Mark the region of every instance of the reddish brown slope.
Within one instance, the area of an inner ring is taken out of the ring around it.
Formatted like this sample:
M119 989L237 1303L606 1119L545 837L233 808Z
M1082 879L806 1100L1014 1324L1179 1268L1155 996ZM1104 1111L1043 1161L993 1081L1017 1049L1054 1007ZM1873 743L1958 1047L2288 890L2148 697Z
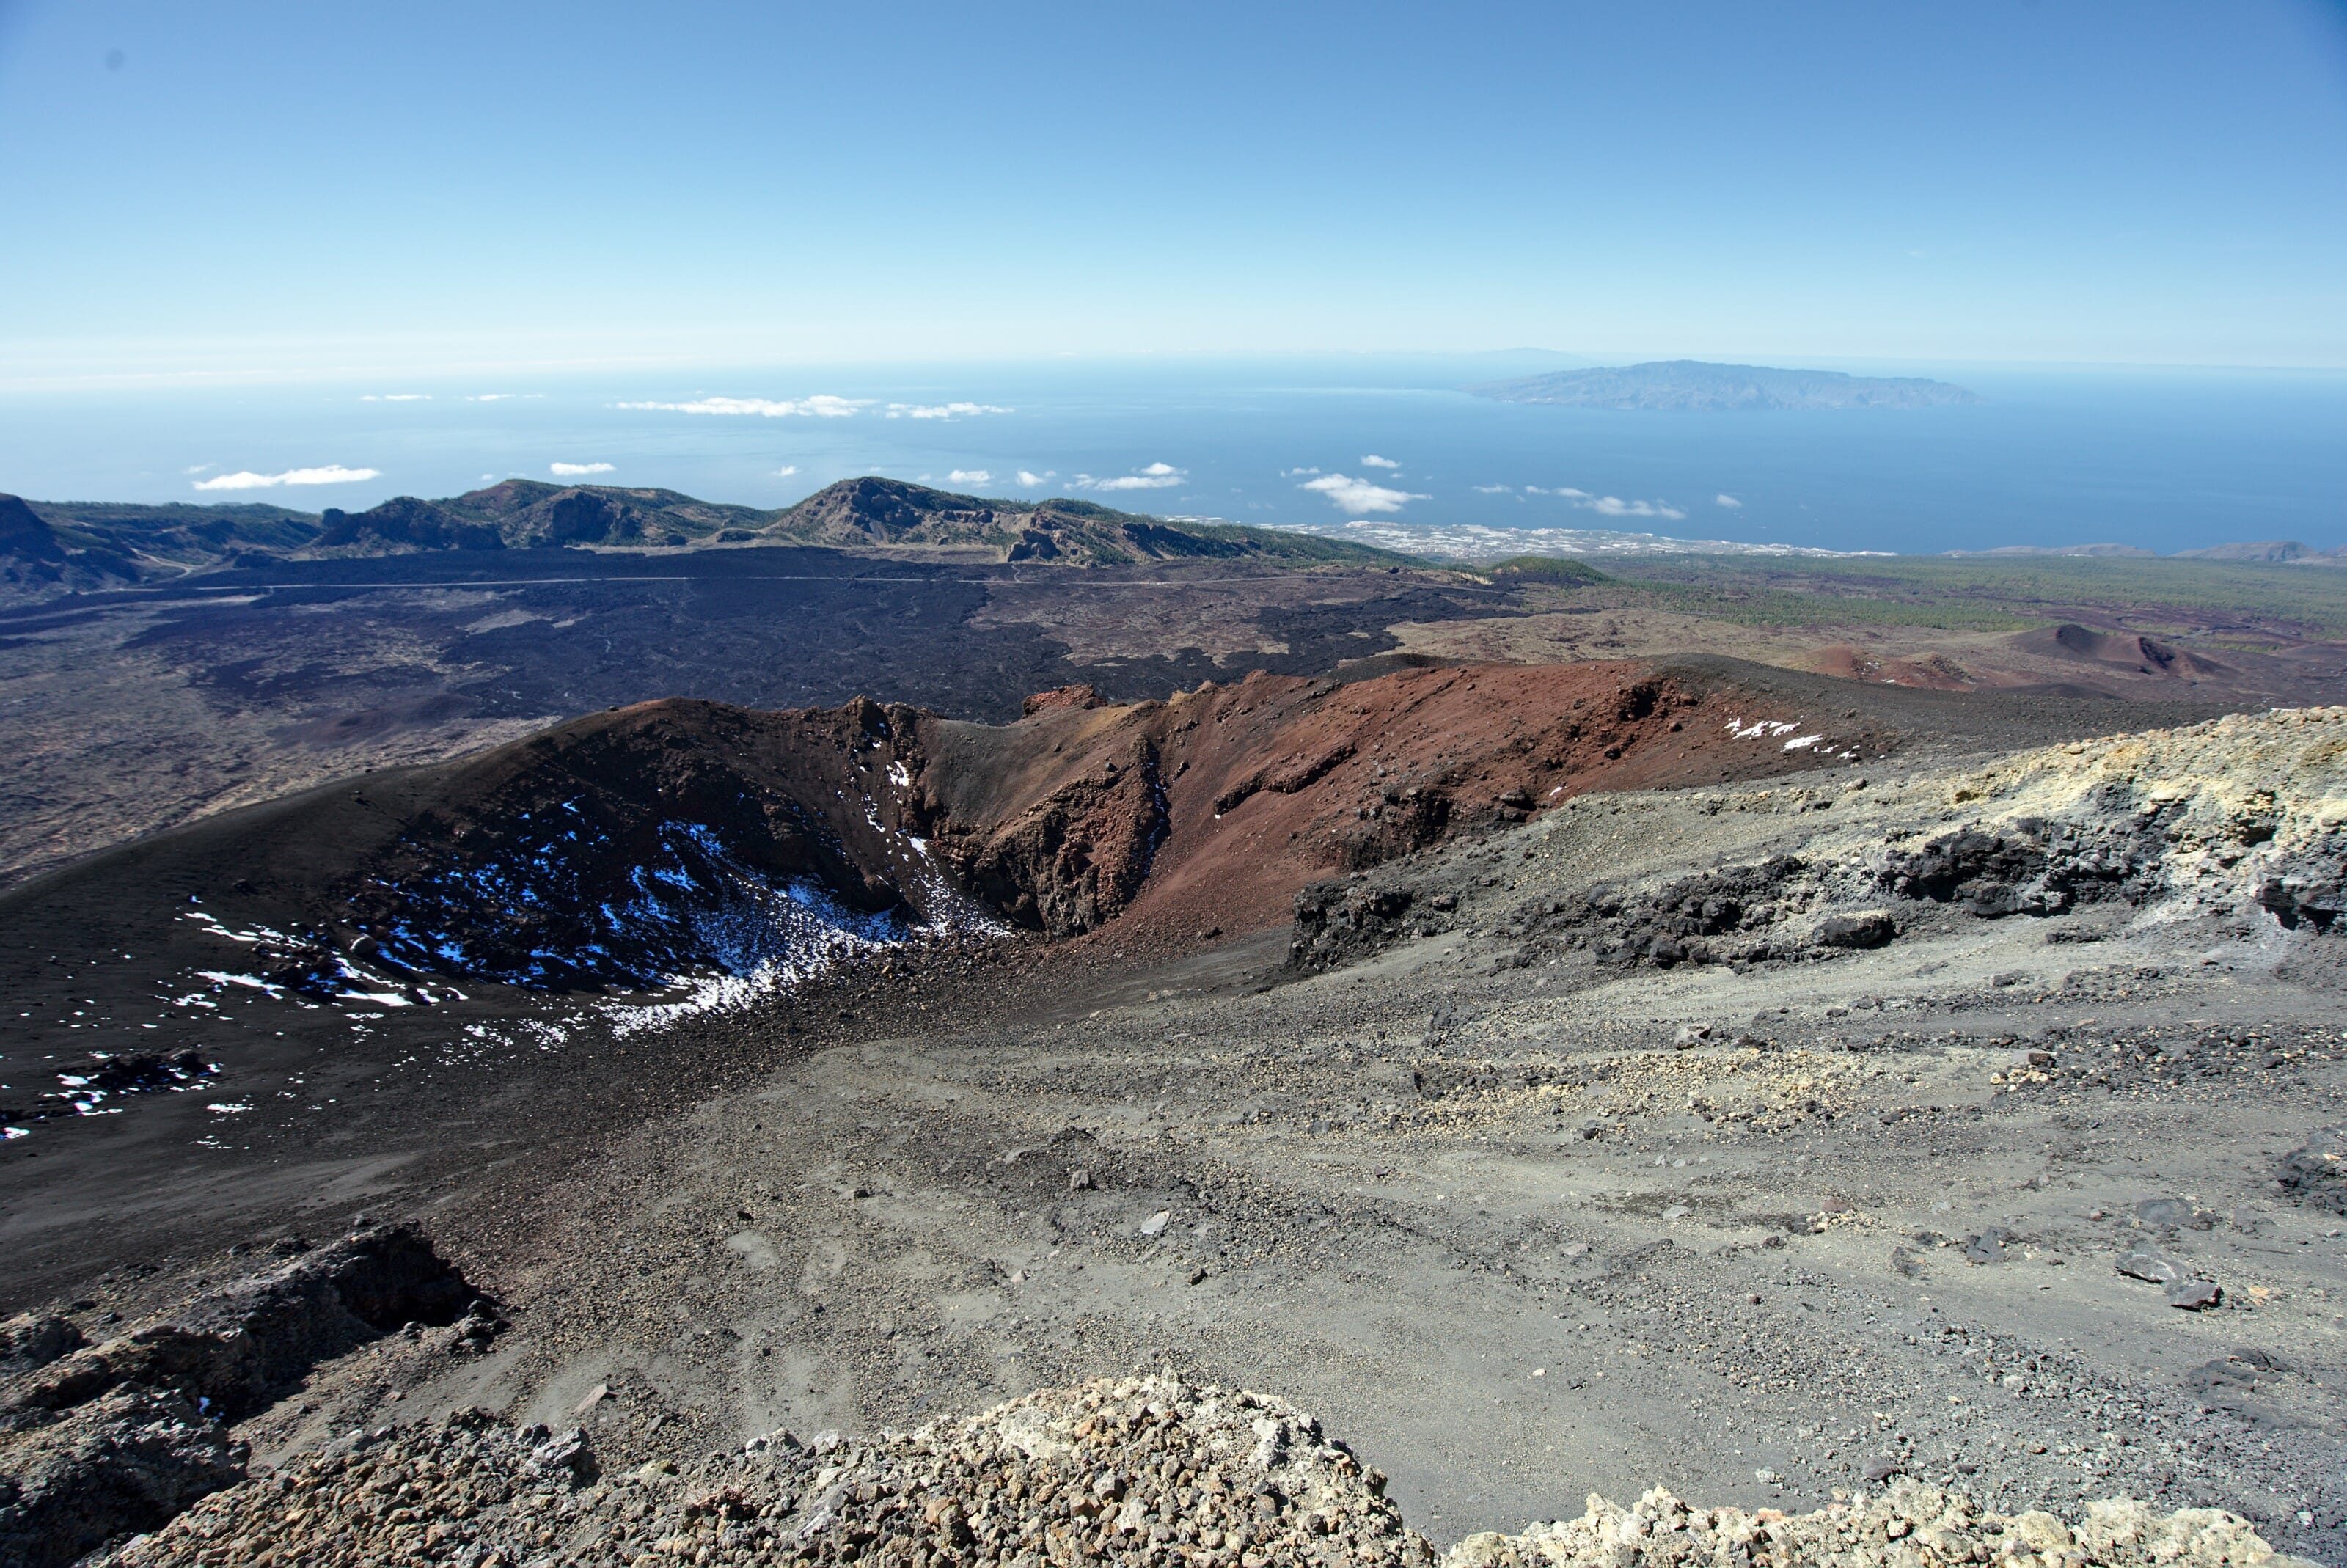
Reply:
M671 974L821 959L845 930L879 938L921 919L949 941L978 920L966 894L1032 930L1163 947L1285 922L1298 887L1587 793L1767 777L1899 745L1999 749L2137 726L2154 711L2053 692L1942 693L1840 682L1717 661L1424 668L1349 682L1264 676L1130 706L1107 706L1083 688L1042 694L1016 724L986 727L862 700L834 710L756 712L699 702L663 702L589 716L475 759L384 773L155 836L0 895L0 951L33 961L62 948L170 954L173 973L218 945L182 915L192 899L224 927L273 927L281 951L250 954L282 984L331 988L350 956L541 987L627 986Z
M1075 934L1123 913L1119 931L1134 939L1265 926L1286 919L1293 892L1307 880L1403 855L1456 831L1522 816L1573 794L1760 776L1814 765L1867 738L1854 722L1752 734L1759 720L1788 723L1801 715L1728 685L1689 682L1638 662L1556 666L1498 665L1412 671L1350 683L1257 674L1235 686L1206 686L1162 703L1104 707L1081 688L1035 701L1019 724L998 728L936 722L927 730L924 782L937 808L941 846L969 883L999 901L1010 888L1051 889L1020 913L1060 935ZM1788 751L1784 743L1815 733L1830 738Z

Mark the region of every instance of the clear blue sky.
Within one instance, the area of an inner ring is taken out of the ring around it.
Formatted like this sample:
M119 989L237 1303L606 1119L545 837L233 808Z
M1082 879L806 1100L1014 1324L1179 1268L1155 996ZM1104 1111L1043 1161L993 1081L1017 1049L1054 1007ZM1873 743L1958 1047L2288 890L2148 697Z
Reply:
M1717 357L2347 365L2347 11L2311 1L1805 5L960 5L257 4L245 0L0 0L0 354L21 374L279 374L648 359L689 363L1511 347Z

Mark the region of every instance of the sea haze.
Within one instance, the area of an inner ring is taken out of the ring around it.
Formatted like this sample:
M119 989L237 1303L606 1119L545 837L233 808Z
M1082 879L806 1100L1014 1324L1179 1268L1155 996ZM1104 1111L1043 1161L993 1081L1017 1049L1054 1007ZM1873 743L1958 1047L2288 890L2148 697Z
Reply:
M40 499L243 501L358 509L393 495L447 496L510 476L634 485L759 506L784 505L840 477L874 472L983 495L1079 495L1134 510L1291 526L1368 518L1410 523L1617 528L1765 544L1913 552L2115 541L2167 552L2235 540L2289 538L2322 548L2347 543L2347 374L1835 364L1861 374L1932 376L1980 394L1977 405L1691 414L1515 405L1471 395L1464 387L1591 361L1527 354L1446 358L632 371L207 388L17 391L0 396L0 488ZM377 474L352 482L198 489L220 476L340 468Z

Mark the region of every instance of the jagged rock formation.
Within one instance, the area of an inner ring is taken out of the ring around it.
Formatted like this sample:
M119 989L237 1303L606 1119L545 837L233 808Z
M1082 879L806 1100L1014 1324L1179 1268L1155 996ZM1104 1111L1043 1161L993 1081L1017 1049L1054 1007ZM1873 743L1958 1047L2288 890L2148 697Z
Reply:
M10 1377L0 1387L0 1562L39 1568L68 1563L129 1532L155 1528L197 1498L243 1480L246 1450L223 1424L256 1412L288 1391L313 1366L405 1323L451 1325L481 1301L477 1292L410 1226L365 1230L196 1298L175 1315L99 1345L77 1348L78 1334L36 1320L16 1320L8 1329Z
M312 1365L404 1323L452 1323L477 1295L417 1231L405 1225L367 1230L193 1300L175 1318L65 1355L21 1376L8 1388L0 1410L64 1411L122 1386L174 1390L230 1419L251 1413L282 1393Z
M2233 715L2203 724L2045 748L1958 775L1930 833L1875 818L1855 793L1840 815L1868 817L1847 830L1820 829L1801 849L1655 883L1602 880L1584 890L1529 901L1495 920L1491 933L1519 946L1513 961L1586 948L1602 962L1657 967L1815 958L1883 945L1940 909L1986 918L2055 917L2102 905L2153 926L2216 916L2256 915L2286 928L2330 932L2347 910L2347 707ZM1306 969L1338 967L1405 938L1448 927L1460 890L1421 872L1383 880L1308 886L1295 900L1291 960ZM1796 811L1832 807L1830 795L1798 801ZM1711 811L1754 803L1714 799Z
M39 1426L0 1433L0 1561L36 1568L69 1563L128 1532L157 1529L196 1500L245 1480L249 1450L220 1423L179 1392L127 1387L106 1393Z
M1092 1561L1136 1565L1181 1560L1205 1568L1298 1564L1433 1568L1435 1550L1383 1496L1383 1480L1304 1412L1277 1399L1155 1374L1038 1393L968 1419L858 1440L779 1433L687 1466L656 1460L623 1476L600 1474L583 1432L505 1426L478 1410L343 1444L200 1502L165 1527L100 1559L104 1568L230 1568L236 1564L556 1561L596 1567L673 1560L706 1563L1010 1564ZM1693 1509L1658 1488L1625 1509L1592 1495L1585 1515L1513 1535L1473 1534L1440 1558L1443 1568L1617 1568L1622 1563L1819 1565L2038 1561L2096 1568L2311 1568L2272 1551L2245 1519L2211 1508L2161 1514L2125 1499L2092 1503L2074 1526L2041 1512L1999 1516L1960 1495L1906 1482L1811 1514Z
M855 1441L820 1433L808 1445L784 1432L685 1468L657 1461L622 1477L599 1477L582 1434L504 1427L476 1411L317 1457L198 1506L164 1531L104 1560L121 1568L291 1561L320 1565L392 1561L485 1562L544 1558L581 1565L633 1564L647 1553L700 1562L1003 1563L1051 1562L1349 1563L1363 1568L1430 1568L1432 1552L1383 1497L1383 1478L1285 1400L1153 1375L1040 1392L969 1418ZM379 1488L417 1477L395 1511L373 1506Z

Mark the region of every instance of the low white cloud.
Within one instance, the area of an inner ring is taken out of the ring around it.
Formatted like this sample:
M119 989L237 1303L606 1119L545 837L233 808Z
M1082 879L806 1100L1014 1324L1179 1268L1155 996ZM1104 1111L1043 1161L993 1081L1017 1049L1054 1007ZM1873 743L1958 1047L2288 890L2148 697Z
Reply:
M805 398L786 400L712 396L685 403L636 402L617 404L620 409L665 411L713 415L752 415L766 417L799 416L830 418L852 416L869 405L871 400L843 398L828 395L815 395Z
M1006 415L1015 411L1007 407L967 402L957 402L941 405L889 404L885 410L886 418L908 417L917 419L948 419L989 415Z
M1586 498L1578 503L1582 507L1609 517L1682 519L1686 516L1686 511L1665 503L1639 499L1627 501L1611 495Z
M1324 471L1316 466L1300 466L1281 471L1280 477L1294 477L1309 475L1317 476Z
M217 465L207 463L188 466L182 470L184 476L194 476L202 474L211 471Z
M1134 473L1120 477L1099 478L1081 473L1071 482L1074 487L1102 491L1122 491L1157 489L1176 487L1187 479L1186 472L1162 462L1155 462Z
M431 395L411 394L400 394L398 395L364 395L360 400L373 402L377 401L397 403L431 400Z
M1475 486L1471 487L1480 494L1504 494L1512 493L1511 487L1501 484L1483 486Z
M287 486L327 485L365 481L379 477L379 471L372 468L350 468L338 465L294 469L269 475L241 470L195 482L193 488L201 491L222 491L268 488Z
M800 471L796 465L785 465L773 471L773 477L789 477L794 476Z
M1546 487L1527 484L1522 487L1525 495L1554 497L1568 501L1576 508L1593 511L1607 517L1682 519L1687 515L1684 509L1658 500L1625 499L1618 497L1599 495L1571 486ZM1487 494L1504 493L1507 486L1479 486L1474 488ZM1719 505L1729 507L1741 506L1734 497L1722 495L1717 498Z
M1361 464L1367 466L1389 470L1398 470L1402 466L1399 462L1375 455L1368 455L1360 458Z
M525 395L507 393L493 393L482 395L467 395L464 400L467 401L484 403L509 400L524 397L534 397L540 395Z
M549 472L559 477L572 477L614 472L614 466L607 462L594 462L583 464L568 463L557 461L549 464Z
M1056 471L1048 471L1039 474L1024 469L1017 470L1016 478L1018 485L1023 487L1035 487L1042 486L1056 477Z
M991 471L981 469L955 469L948 474L948 481L954 483L986 484L992 482Z
M1356 479L1341 474L1331 474L1305 483L1298 487L1327 496L1339 509L1349 512L1397 512L1409 501L1431 497L1388 487L1365 479Z
M1744 504L1739 498L1725 493L1720 493L1715 497L1715 503L1719 507L1731 509L1741 509Z

